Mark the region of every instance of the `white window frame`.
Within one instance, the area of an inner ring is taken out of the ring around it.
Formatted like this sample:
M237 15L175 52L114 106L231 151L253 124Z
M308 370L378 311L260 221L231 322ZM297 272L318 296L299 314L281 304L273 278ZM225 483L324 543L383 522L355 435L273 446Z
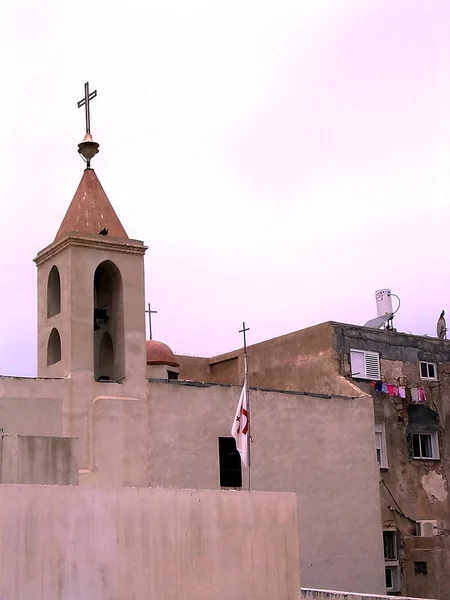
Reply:
M385 570L391 570L391 574L392 586L386 588L387 593L392 592L396 592L400 591L400 568L397 560L397 564L391 564L385 563Z
M380 371L380 358L379 353L365 350L350 348L350 360L351 376L357 379L380 380L381 376ZM371 366L376 359L377 368L376 372L372 371L368 373L368 365ZM361 359L363 363L362 367L356 366L355 362L361 362Z
M387 448L385 431L385 427L384 423L380 424L376 423L374 428L375 436L375 444L376 450L380 450L380 461L378 461L378 454L377 457L377 462L380 469L388 469L389 467L388 463Z
M419 361L419 369L420 379L425 380L430 380L437 381L438 379L438 374L437 363L432 362L428 361ZM427 372L429 372L429 366L431 365L433 366L435 375L433 377L429 376L423 376L422 373L422 365L426 365L427 367Z
M421 449L420 436L424 436L427 435L431 437L431 445L432 455L431 457L417 456L414 455L414 446L413 437L411 438L412 448L412 453L414 460L440 460L439 444L438 433L437 431L432 431L416 432L412 431L411 436L419 435L419 441L420 455L421 453Z
M384 534L387 533L392 534L394 539L394 550L395 556L393 557L386 557L386 555L384 555L385 562L387 566L395 566L399 564L398 561L398 553L397 534L397 530L395 529L384 529L383 532L383 547L384 545Z

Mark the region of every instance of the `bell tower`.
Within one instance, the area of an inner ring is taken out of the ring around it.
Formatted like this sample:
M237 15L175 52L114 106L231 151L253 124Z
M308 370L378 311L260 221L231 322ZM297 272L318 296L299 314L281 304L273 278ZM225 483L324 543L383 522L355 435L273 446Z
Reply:
M43 377L56 377L87 378L99 382L121 382L145 377L146 367L144 285L144 254L146 249L143 242L129 238L90 164L100 145L93 141L90 131L90 102L98 92L89 93L89 86L85 83L85 97L77 104L86 108L86 134L78 150L86 164L81 180L53 242L39 253L34 260L38 270L38 376Z

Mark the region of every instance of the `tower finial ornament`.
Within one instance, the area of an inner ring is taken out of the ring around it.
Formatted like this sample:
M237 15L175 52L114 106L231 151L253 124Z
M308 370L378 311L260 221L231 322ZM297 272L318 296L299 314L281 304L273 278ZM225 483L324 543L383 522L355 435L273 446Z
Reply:
M99 144L93 141L90 131L90 101L97 96L97 90L90 93L89 90L89 82L86 82L84 86L85 90L84 98L77 103L78 108L85 106L86 129L86 133L82 142L78 146L78 151L79 153L87 163L87 168L90 168L90 161L98 152Z

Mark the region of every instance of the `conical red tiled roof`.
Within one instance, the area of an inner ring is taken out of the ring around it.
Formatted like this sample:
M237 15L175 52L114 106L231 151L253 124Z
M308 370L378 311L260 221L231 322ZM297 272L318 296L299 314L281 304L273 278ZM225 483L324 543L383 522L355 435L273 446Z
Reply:
M108 235L125 239L129 239L127 234L120 221L102 187L93 169L85 169L79 185L58 231L56 235L55 240L70 232L90 233L97 234L106 227L109 231Z

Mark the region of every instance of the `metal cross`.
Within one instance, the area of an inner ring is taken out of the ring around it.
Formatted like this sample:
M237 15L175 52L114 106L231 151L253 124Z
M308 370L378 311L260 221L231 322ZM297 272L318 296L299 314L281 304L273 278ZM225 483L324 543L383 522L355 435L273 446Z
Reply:
M243 333L244 345L244 350L245 354L247 353L246 336L246 332L250 330L250 328L246 328L245 323L244 321L243 324L243 329L238 331L240 332L238 333Z
M148 310L144 311L149 314L149 339L152 340L152 330L151 315L153 314L157 314L157 311L153 310L151 310L151 306L149 302L148 306Z
M84 85L85 90L85 94L84 98L77 103L78 108L84 105L85 106L86 126L86 134L90 134L90 109L89 104L90 100L91 100L97 96L97 90L93 91L94 92L89 93L89 84L87 81Z

